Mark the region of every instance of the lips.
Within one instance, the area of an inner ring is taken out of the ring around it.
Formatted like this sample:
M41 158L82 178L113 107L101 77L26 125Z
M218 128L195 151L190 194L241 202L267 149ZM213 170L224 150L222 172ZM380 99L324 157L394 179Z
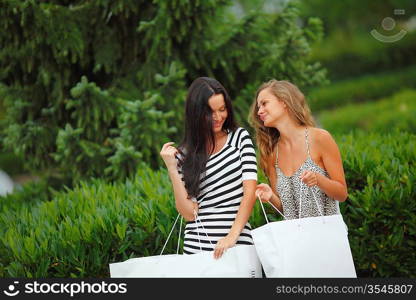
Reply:
M266 117L265 115L261 115L260 118L263 122L264 122L264 121Z

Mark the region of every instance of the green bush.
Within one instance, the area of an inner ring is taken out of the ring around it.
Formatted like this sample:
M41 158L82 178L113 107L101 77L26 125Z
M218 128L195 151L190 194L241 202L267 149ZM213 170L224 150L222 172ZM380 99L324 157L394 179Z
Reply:
M53 192L48 186L49 182L45 179L41 179L24 184L22 187L16 189L13 193L6 196L0 196L0 212L9 211L19 211L22 207L26 207L30 208L39 203L46 201L51 200Z
M0 277L109 277L108 264L139 256L158 255L177 215L170 183L165 170L153 172L149 167L141 166L135 178L122 183L107 184L102 180L83 182L70 191L54 193L52 201L39 201L19 205L19 210L3 206L0 212ZM414 134L398 132L390 135L358 133L336 136L343 158L346 177L349 188L349 199L340 205L345 221L349 228L349 238L358 275L362 277L414 277L416 273L416 254L415 249L416 243L412 237L416 234L416 211L414 183L416 179L415 165L416 157L416 139ZM257 202L250 220L253 227L264 225L265 221ZM175 253L178 233L176 229L165 252ZM268 209L269 216L273 219L278 219L277 215ZM5 197L2 201L11 203L14 199ZM259 181L264 182L262 174Z
M414 186L416 179L416 134L396 131L392 134L367 133L363 132L341 136L337 138L343 158L344 165L349 191L349 199L340 206L345 221L349 229L349 239L356 268L359 277L416 277L416 242L414 238L416 231L416 190Z
M4 120L5 112L6 114L5 109L2 99L0 99L0 123L3 118Z
M410 18L412 16L407 13L415 11L416 7L416 3L412 0L393 0L373 2L374 1L362 1L350 0L342 1L320 0L315 0L311 1L301 1L302 9L302 15L309 16L315 16L321 18L325 25L326 32L333 33L341 30L346 34L359 30L377 28L381 27L381 20L387 16L391 15L393 11L399 7L405 11L404 15L395 14L394 19L399 25Z
M351 131L361 129L367 131L382 132L386 133L391 132L395 129L398 129L411 132L416 133L416 90L405 90L396 94L390 98L385 99L375 102L349 105L335 110L321 112L318 118L323 128L334 133L347 133Z
M352 33L341 31L336 31L330 35L320 43L313 46L313 50L311 56L311 61L320 61L324 67L328 69L328 77L332 80L338 80L348 78L353 78L364 74L368 74L392 70L396 70L412 64L416 64L416 57L414 54L416 50L416 33L412 32L408 32L402 39L394 43L383 43L372 37L370 33L371 27L368 30L363 32L356 30Z
M405 88L416 88L416 65L415 65L403 70L378 74L367 75L353 79L345 80L332 83L328 86L311 89L307 94L311 108L313 112L337 107L341 107L349 103L362 102L389 96Z
M88 183L83 182L72 190L56 193L52 201L40 201L30 204L21 204L18 210L3 207L0 214L0 275L4 276L21 277L109 277L108 263L124 260L134 256L156 255L160 251L172 225L172 221L176 215L170 182L165 171L154 172L150 168L142 166L139 170L135 178L122 184L109 184L101 180L94 180ZM175 234L169 244L167 252L176 247L177 238ZM11 202L15 196L12 195L1 201Z
M4 171L9 175L11 176L24 172L23 163L23 159L15 155L14 153L10 152L1 152L0 150L0 169Z
M160 164L159 152L162 144L170 139L179 142L186 90L190 83L198 76L214 76L226 87L233 99L246 108L252 102L253 86L271 77L289 79L301 86L315 86L325 81L325 72L318 62L305 62L313 44L322 36L321 21L311 17L300 27L298 22L299 10L296 4L291 2L278 12L250 12L240 19L228 10L232 2L225 0L199 1L184 0L178 1L131 1L119 0L63 1L7 0L0 3L0 44L5 46L0 51L0 100L7 110L4 124L0 129L2 147L25 158L25 167L29 170L53 169L53 173L76 181L91 177L122 179L135 174L138 163L144 161L156 169ZM248 110L238 112L243 123ZM251 89L241 93L249 85Z

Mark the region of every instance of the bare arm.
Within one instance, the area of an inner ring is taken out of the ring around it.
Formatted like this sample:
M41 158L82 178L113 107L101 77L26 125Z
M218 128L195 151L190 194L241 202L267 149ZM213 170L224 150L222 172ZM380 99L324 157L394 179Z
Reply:
M345 201L348 195L347 191L347 187L342 161L341 155L338 147L336 143L330 134L328 133L322 135L318 141L319 143L319 147L322 152L322 158L325 168L329 174L329 178L326 177L320 174L317 174L317 185L330 197L341 202Z
M235 220L232 226L228 235L234 240L237 241L238 238L244 227L247 223L251 214L254 205L256 200L255 195L255 191L257 183L255 180L244 180L243 183L243 188L244 194Z
M216 246L214 250L214 258L219 259L227 249L235 245L241 232L246 224L251 214L254 204L256 200L255 193L257 182L256 180L244 180L243 183L243 188L244 194L237 215L228 235L218 241Z
M198 204L190 199L186 190L184 184L180 175L177 170L168 169L168 173L173 187L175 202L177 211L183 216L186 221L194 221L195 218L194 211L197 215L198 211Z
M163 145L162 149L160 153L167 167L168 171L169 177L171 181L174 193L175 202L177 211L181 214L186 221L193 221L195 218L194 212L198 214L198 204L194 202L190 199L183 182L182 177L179 173L177 166L177 161L175 156L179 151L174 147L172 142Z
M270 185L266 184L261 184L257 185L256 194L262 202L269 202L282 212L283 210L282 204L279 196L276 189L277 187L277 177L275 168L274 164L275 160L275 156L273 154L268 160L266 174Z

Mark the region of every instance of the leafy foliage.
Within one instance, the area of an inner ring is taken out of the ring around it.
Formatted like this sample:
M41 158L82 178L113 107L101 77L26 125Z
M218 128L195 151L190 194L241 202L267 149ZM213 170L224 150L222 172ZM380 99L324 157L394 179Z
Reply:
M158 152L162 144L170 140L179 141L183 118L183 106L186 90L192 80L200 76L212 76L222 82L236 101L239 118L244 124L255 86L260 82L273 77L292 80L301 86L316 85L325 81L325 74L319 64L305 62L310 50L309 44L320 39L322 29L319 19L311 18L302 25L297 24L298 6L292 3L277 13L251 13L240 20L227 9L231 2L225 0L203 1L106 1L102 0L86 1L7 1L0 3L0 41L4 46L0 52L0 97L7 111L1 139L5 151L13 151L20 157L25 157L25 166L31 170L46 172L51 176L72 178L75 182L83 178L102 176L111 179L121 179L134 174L140 161L145 161L153 167L159 166Z
M416 133L416 104L415 100L416 94L416 90L405 90L388 98L377 101L362 104L348 105L335 110L328 111L324 111L319 115L319 119L323 127L331 132L340 134L358 130L363 130L367 132L380 132L389 133L396 129L409 132Z
M339 29L348 34L364 28L371 30L372 28L377 27L383 18L392 15L394 10L399 8L404 10L406 14L400 15L395 15L395 19L399 22L402 22L409 17L409 12L413 12L415 10L416 6L415 2L411 0L387 0L382 2L376 3L369 1L365 1L347 0L343 1L319 0L315 0L311 1L302 1L302 16L315 16L321 18L325 24L325 32L331 33Z
M415 251L416 243L413 238L416 232L416 207L415 203L416 193L414 186L416 178L416 152L415 135L398 131L384 135L376 133L369 134L364 132L337 137L343 157L346 178L349 188L349 199L340 207L349 231L349 238L358 277L414 277L416 273L414 261L416 260Z
M124 260L135 255L151 255L161 249L170 229L172 218L176 216L169 180L165 171L155 172L143 165L134 178L122 184L109 184L101 180L94 180L89 183L83 182L72 190L56 193L52 201L24 202L17 203L13 208L3 205L0 216L1 232L1 248L0 275L6 276L43 277L108 277L108 262ZM20 197L12 194L5 199L6 203ZM175 247L173 239L169 244L170 248ZM27 191L26 199L30 197L31 191Z
M335 82L327 86L315 88L311 89L307 94L310 106L313 112L329 109L342 107L348 104L358 103L375 100L392 95L403 89L416 87L416 66L412 66L402 70L370 75L367 75L352 79Z
M416 33L411 31L406 33L402 39L393 43L382 43L371 36L370 32L372 28L365 32L356 32L352 35L341 31L335 32L321 42L314 45L310 58L311 61L320 61L324 67L328 70L329 77L334 80L351 79L355 78L359 76L402 69L416 64L415 56L413 54L415 51ZM390 36L391 32L385 35Z
M129 258L159 254L177 215L168 175L165 169L156 172L142 164L134 178L121 182L110 184L101 179L88 182L82 182L73 189L55 193L51 200L28 201L32 196L32 191L3 198L0 213L0 276L5 277L108 277L108 264L125 260ZM416 179L416 154L415 135L401 132L385 135L361 133L335 136L342 154L349 191L349 199L340 205L344 219L349 229L349 238L357 271L359 277L414 277L416 273L415 264L415 243L413 237L416 232L416 211L414 183ZM266 222L257 202L250 220L253 227L261 226ZM165 253L176 253L178 227L171 237ZM272 220L278 219L277 214L267 210ZM14 202L14 206L7 205Z

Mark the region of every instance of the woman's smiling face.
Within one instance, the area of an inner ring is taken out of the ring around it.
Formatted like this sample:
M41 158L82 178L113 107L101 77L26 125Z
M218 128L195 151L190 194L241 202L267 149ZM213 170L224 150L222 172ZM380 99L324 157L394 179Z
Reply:
M208 104L211 109L212 113L212 118L213 130L214 134L222 131L222 127L228 116L228 113L226 105L224 100L224 96L221 94L216 94L212 96L208 99Z
M270 90L269 88L264 89L258 94L257 101L258 112L257 113L259 117L263 122L264 126L269 127L273 126L283 114L287 113L285 106L286 106L284 102L279 100Z

